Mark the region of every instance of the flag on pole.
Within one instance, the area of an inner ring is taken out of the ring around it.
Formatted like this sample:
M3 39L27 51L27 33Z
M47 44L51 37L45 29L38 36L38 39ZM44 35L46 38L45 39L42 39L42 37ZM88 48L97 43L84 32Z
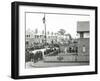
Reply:
M45 15L44 13L43 22L44 24L45 22Z

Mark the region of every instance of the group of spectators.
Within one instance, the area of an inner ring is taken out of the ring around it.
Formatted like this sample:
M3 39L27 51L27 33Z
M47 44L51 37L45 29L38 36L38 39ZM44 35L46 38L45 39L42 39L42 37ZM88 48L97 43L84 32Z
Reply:
M25 60L26 62L31 61L35 63L39 61L39 60L43 60L43 56L55 56L58 55L59 51L60 53L60 48L58 47L49 47L45 49L44 47L45 51L42 51L38 49L39 50L34 53L31 52L35 50L33 49L34 50L30 49L26 49L25 56ZM43 55L43 54L44 54L45 55Z
M78 47L68 47L67 52L70 53L77 53L78 51Z

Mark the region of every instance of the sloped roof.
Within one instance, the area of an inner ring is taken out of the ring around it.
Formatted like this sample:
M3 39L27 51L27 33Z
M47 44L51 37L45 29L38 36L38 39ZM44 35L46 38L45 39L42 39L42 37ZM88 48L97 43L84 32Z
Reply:
M78 21L77 24L77 32L89 32L90 30L90 22L88 21Z

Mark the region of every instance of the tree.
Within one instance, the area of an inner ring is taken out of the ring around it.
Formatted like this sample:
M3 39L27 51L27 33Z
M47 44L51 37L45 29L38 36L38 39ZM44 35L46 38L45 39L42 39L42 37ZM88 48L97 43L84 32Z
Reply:
M64 36L66 32L64 29L60 29L58 32L59 36L60 34L59 40L60 38L60 43L62 44L66 43L65 42Z
M61 29L57 32L61 35L64 35L66 31L63 29Z
M72 38L71 34L67 33L69 34L65 34L66 38L66 39L69 45L71 42Z
M69 38L67 39L70 40L72 39L71 34L70 35L69 33L64 35Z

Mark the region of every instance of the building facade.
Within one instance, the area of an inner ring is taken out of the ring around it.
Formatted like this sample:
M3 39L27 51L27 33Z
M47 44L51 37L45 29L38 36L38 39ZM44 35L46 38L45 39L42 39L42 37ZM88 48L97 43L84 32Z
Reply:
M77 24L77 29L78 39L77 37L78 45L78 54L79 58L78 59L82 60L83 59L85 61L89 61L89 54L90 48L89 50L90 42L89 44L90 38L90 32L89 28L90 30L90 25L89 21L78 21Z
M26 37L25 35L26 43L25 41L26 47L30 47L35 45L36 44L43 44L41 45L45 44L45 42L48 44L58 44L60 41L60 44L63 38L64 40L64 36L57 34L59 33L50 32L46 32L46 41L45 39L45 35L43 31L34 30L36 31L27 30L26 33Z

